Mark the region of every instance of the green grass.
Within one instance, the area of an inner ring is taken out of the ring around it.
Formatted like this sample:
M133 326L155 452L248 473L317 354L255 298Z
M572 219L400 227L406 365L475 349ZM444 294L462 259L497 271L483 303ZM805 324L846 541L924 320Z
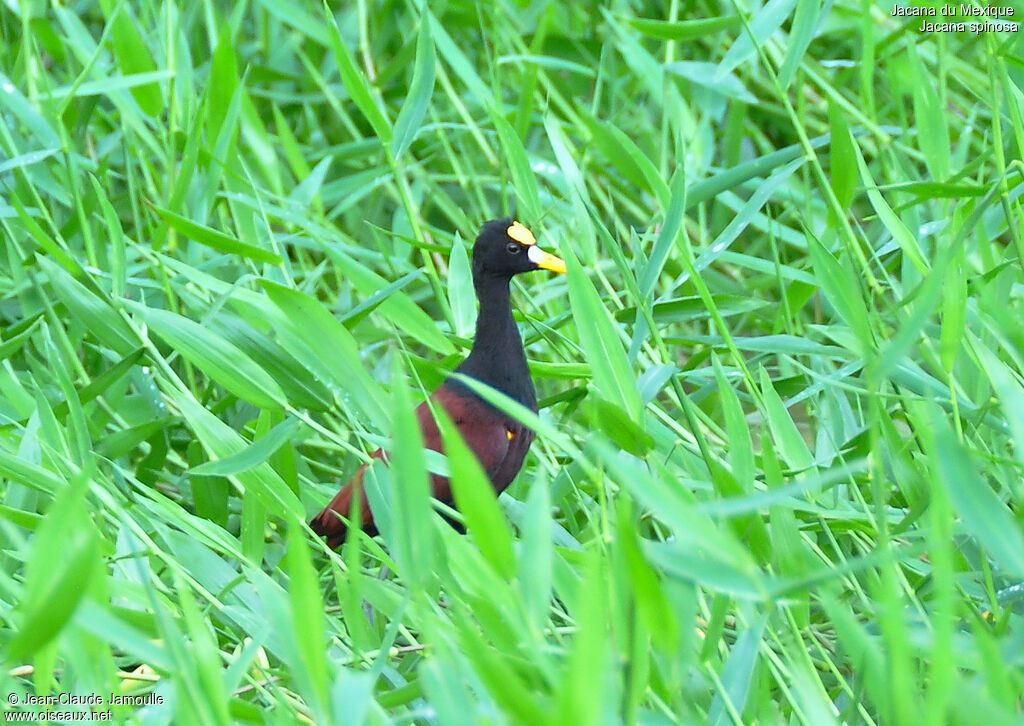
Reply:
M552 3L348 3L331 18L318 3L85 3L4 3L0 20L0 684L20 700L63 692L160 696L153 706L114 705L116 723L564 723L1017 724L1024 716L1024 242L1021 221L1024 59L1021 34L923 34L876 3ZM570 265L564 278L540 273L517 279L514 297L543 407L525 420L540 433L518 481L495 502L465 450L450 449L469 536L456 535L426 503L426 466L409 409L466 355L475 317L466 252L481 222L512 211ZM393 436L404 453L371 477L385 536L329 553L304 524L373 450Z

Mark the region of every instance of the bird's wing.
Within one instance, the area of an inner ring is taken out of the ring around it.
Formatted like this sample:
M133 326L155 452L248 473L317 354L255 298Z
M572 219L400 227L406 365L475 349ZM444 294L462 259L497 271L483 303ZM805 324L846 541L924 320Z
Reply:
M476 396L461 395L443 384L431 397L434 406L441 406L455 425L470 449L476 456L498 493L504 490L518 474L535 433L519 423L506 418ZM311 520L310 526L317 535L326 536L329 547L336 548L343 543L348 526L341 517L348 519L356 492L360 495L360 506L363 531L372 536L377 531L364 489L363 482L368 465L363 465L321 513ZM417 407L415 412L426 448L440 452L444 451L442 438L430 404L425 401ZM453 500L449 479L434 473L431 477L432 496L450 505ZM387 452L379 449L372 454L372 458L388 459Z
M474 454L487 474L492 479L507 457L510 445L509 428L502 416L476 396L461 395L443 384L431 397L435 406L440 405L455 425L466 444ZM425 401L416 411L424 438L424 445L428 448L440 452L444 450L442 438L430 406ZM448 478L433 475L432 480L433 497L450 504L452 497Z
M327 536L327 544L332 550L343 544L348 527L340 517L349 518L356 491L360 498L360 508L362 524L361 529L372 537L377 531L363 485L363 481L369 464L364 464L341 489L324 509L310 521L310 527L318 536ZM386 458L386 452L379 448L370 457L375 459Z

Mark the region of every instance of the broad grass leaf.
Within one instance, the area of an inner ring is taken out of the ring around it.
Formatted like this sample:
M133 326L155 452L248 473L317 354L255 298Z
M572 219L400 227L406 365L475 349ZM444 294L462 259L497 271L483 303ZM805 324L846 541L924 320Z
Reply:
M861 182L864 186L869 200L880 220L912 264L922 273L926 273L930 270L930 266L926 260L916 238L890 206L881 192L878 188L862 155L854 144L855 157L860 173Z
M190 393L173 389L169 396L212 459L225 459L246 450L250 444L236 431L199 404ZM250 488L262 499L269 512L275 516L290 516L304 519L305 511L297 497L280 477L267 463L263 462L249 469L231 475L247 492Z
M415 269L400 278L379 288L359 304L339 315L339 319L346 329L351 330L383 304L423 275L421 270ZM432 320L420 309L419 311L430 326L436 327Z
M763 44L778 30L788 17L798 0L770 0L758 8L748 27L748 32L740 34L719 63L716 78L723 78L750 58L756 54L755 43Z
M742 80L733 73L723 70L723 66L703 61L679 61L665 65L665 71L683 77L702 88L743 103L756 104L758 99L747 90Z
M105 370L77 392L77 397L80 405L84 405L102 395L129 372L143 356L145 352L145 348L138 348L109 368ZM63 418L68 412L68 402L65 401L54 407L54 415L58 418Z
M4 660L8 663L19 663L26 660L56 637L72 617L79 604L89 591L91 582L102 573L97 534L85 502L87 486L84 481L63 489L49 508L42 523L36 530L26 570L24 588L18 608L18 630L6 646Z
M654 447L655 441L644 429L640 424L634 422L623 409L616 405L602 399L598 396L590 396L587 403L595 430L601 431L619 446L623 450L640 457L644 456Z
M229 476L249 470L270 458L276 451L289 442L301 425L297 419L287 419L275 427L265 435L257 439L245 449L233 455L220 459L206 462L190 470L190 475L213 476Z
M488 644L470 617L459 617L453 620L453 624L458 633L461 650L496 704L521 723L528 724L551 724L552 705L549 698L532 687L507 660L505 654Z
M165 429L175 425L176 417L168 416L154 419L141 424L116 431L103 438L96 447L97 453L109 458L115 459L128 454L143 442L151 439Z
M465 243L460 234L456 233L448 262L449 266L447 290L448 301L455 323L455 334L461 337L469 337L474 332L477 314L471 267Z
M429 18L432 25L432 36L435 42L438 56L466 86L469 92L466 96L477 104L487 104L493 96L488 84L483 81L478 73L474 64L466 55L445 28L445 24L431 13L426 2L422 10L424 18Z
M63 149L61 138L54 129L54 124L50 122L60 123L57 119L48 114L45 115L38 110L35 102L30 100L19 90L19 86L6 74L0 73L0 87L4 88L4 93L0 95L0 105L22 123L31 136L38 140L41 149ZM18 205L17 197L11 197L11 201Z
M709 712L709 724L734 724L733 717L725 706L725 698L737 713L743 713L750 693L752 681L758 661L758 655L765 632L768 616L763 614L756 618L755 622L741 633L732 648L724 668L721 680L726 693L716 693Z
M738 395L726 375L718 356L713 356L713 364L729 445L729 458L733 474L745 493L752 493L755 473L754 450L749 425L744 414Z
M292 2L281 2L277 0L259 0L259 5L270 16L293 28L299 33L300 37L312 39L319 44L325 46L329 45L329 35L325 28L323 18L308 12L308 4ZM324 6L327 17L332 18L330 13Z
M336 266L357 289L369 299L373 297L376 304L376 311L387 319L400 331L411 336L433 350L444 355L450 355L456 352L455 348L439 329L436 323L403 292L393 288L388 295L379 300L374 295L388 288L387 280L341 251L328 247L327 250L334 261Z
M16 327L21 328L16 331L9 328L3 331L5 337L0 344L0 361L6 360L7 358L16 354L25 344L35 332L40 325L43 319L42 315L40 314L24 322Z
M797 0L795 13L790 31L790 37L785 59L779 71L779 84L784 89L789 87L814 36L814 32L819 24L822 11L821 0Z
M288 401L294 406L319 411L325 411L333 407L333 397L327 385L316 377L310 375L309 370L275 341L240 318L222 313L210 320L211 328L255 361L276 381Z
M278 254L244 242L222 232L190 220L169 210L153 205L154 211L170 226L186 237L217 251L248 258L257 261L277 265L282 264L283 260Z
M565 724L596 724L612 693L610 689L594 689L594 684L607 682L610 654L608 608L610 575L607 562L600 549L589 553L584 563L585 572L580 587L579 610L573 613L577 628L566 664L566 671L560 680L557 722Z
M326 646L327 640L324 613L324 606L316 571L312 563L305 533L298 522L294 521L289 527L288 550L284 565L289 576L288 589L294 642L301 656L293 666L300 668L304 677L298 679L306 696L314 705L314 710L323 713L327 711L330 680Z
M0 449L0 476L6 479L50 496L55 496L58 491L67 485L67 481L63 476L43 467L24 458Z
M375 133L382 143L390 144L393 138L393 130L385 114L378 105L372 93L370 85L362 71L356 67L354 58L342 39L341 35L330 7L324 2L324 11L327 21L329 43L342 80L354 103L370 124Z
M778 167L805 156L805 152L801 144L794 144L745 162L720 172L711 177L692 184L688 189L686 204L687 209L716 197L721 193L739 186L752 179L765 176ZM829 136L822 136L811 140L812 148L819 149L829 144Z
M350 332L317 301L301 292L279 285L268 280L260 280L261 284L282 315L275 321L275 329L281 341L300 362L323 380L344 391L377 428L385 429L389 417L382 403L383 395L379 387L364 368L357 344Z
M932 425L935 433L935 444L933 472L945 489L954 507L961 517L964 529L979 542L1004 572L1016 578L1024 578L1024 531L1012 512L980 474L969 453L953 432L946 417L933 407Z
M940 355L943 367L949 374L954 371L958 355L963 345L964 334L967 328L968 308L968 288L963 251L959 249L955 258L946 270L945 294L942 299L942 325L940 337Z
M686 204L686 176L681 165L673 175L670 185L670 197L664 222L659 232L654 246L639 281L640 295L643 300L648 300L669 256L676 244L682 225ZM683 244L689 244L686 239Z
M934 75L926 72L918 54L916 45L911 44L903 50L910 58L909 66L913 73L914 79L912 83L914 114L918 132L916 138L933 179L938 182L946 182L950 175L951 153L951 142L946 110L950 103L939 95L945 91L945 85L937 80ZM935 87L938 82L939 90Z
M126 281L126 244L122 226L116 210L110 201L103 187L94 175L89 176L94 193L100 204L109 237L109 250L111 278L111 294L114 299L124 298Z
M264 500L251 489L247 489L242 496L242 511L240 533L241 547L244 555L251 563L261 563L266 547L266 535L267 509Z
M721 31L742 26L742 19L738 16L727 16L729 17L706 18L684 21L668 21L644 18L625 18L630 24L644 35L665 40L687 40L703 38Z
M238 65L232 26L226 22L221 28L210 66L210 78L207 98L217 100L234 98L239 86ZM218 139L227 118L230 104L211 102L206 107L207 136L211 139Z
M746 548L737 541L730 531L699 511L692 499L675 481L635 459L623 454L603 440L597 439L591 445L610 476L671 529L674 535L671 543L645 543L645 553L660 568L668 574L715 589L754 599L765 597L768 592L767 584Z
M37 262L46 273L53 290L76 319L86 326L99 342L109 347L122 356L127 356L139 347L142 342L135 332L118 313L110 302L99 297L65 271L64 269L45 257L40 257Z
M855 146L847 122L844 110L834 101L829 101L829 113L831 140L831 153L829 157L829 180L841 210L845 213L850 208L859 178ZM813 0L800 0L804 2L813 2Z
M656 323L665 324L698 320L705 320L709 318L708 308L700 296L694 296L683 298L665 300L652 305L652 314ZM746 314L766 307L766 302L742 296L722 295L715 295L711 298L715 304L719 316L724 317ZM628 307L614 312L614 318L621 322L628 322L636 319L637 307Z
M435 414L442 436L450 470L450 482L455 501L465 520L469 533L485 558L502 577L511 580L514 576L516 569L511 533L488 476L452 421L438 406Z
M444 652L454 650L441 644L434 644L439 652L433 657L424 661L417 670L427 697L437 710L438 722L455 726L477 726L480 717L475 707L477 699L470 689L465 677L465 666L460 668L454 661L454 653L450 655Z
M814 457L796 425L775 389L767 371L761 367L760 374L761 395L765 406L765 418L774 440L782 457L791 468L797 471L807 470L814 465Z
M261 408L277 410L285 407L286 401L284 394L270 375L236 346L208 328L180 315L169 311L132 304L131 307L137 311L151 329L184 357L233 394Z
M75 626L133 657L140 663L144 663L158 671L170 671L173 667L164 645L155 638L155 630L143 629L121 615L136 616L138 611L127 611L86 599L77 608L74 618Z
M324 182L334 160L333 157L327 156L317 163L310 172L303 177L301 183L294 188L289 196L291 200L304 206L313 205L318 205L325 186Z
M1024 390L1019 373L1015 374L1012 368L1002 361L981 341L974 339L971 345L977 354L981 364L980 369L984 371L996 392L999 404L1003 411L1008 429L1014 444L1014 455L1020 463L1024 465Z
M618 334L618 329L591 282L587 277L570 246L566 245L562 250L567 264L570 300L574 316L580 323L577 328L581 344L593 369L595 385L608 402L621 408L637 425L642 426L642 414L643 406L637 386L637 382Z
M589 198L583 173L580 168L577 158L579 151L572 143L562 126L552 114L545 114L544 121L544 127L558 165L566 182L575 194L584 199Z
M231 487L230 483L225 477L211 476L203 476L190 471L187 479L192 493L195 512L197 516L215 523L226 529L228 526L229 498ZM207 458L201 443L193 440L186 450L186 459L189 467L195 467ZM261 527L261 535L265 524L265 515ZM255 496L250 494L250 498L255 499Z
M122 75L128 77L136 74L153 72L158 70L153 55L137 28L132 6L118 4L110 0L103 0L100 4L111 26L111 37L110 41ZM164 100L159 84L153 83L132 88L131 92L139 106L150 116L157 118L164 108Z
M524 607L536 631L540 633L548 621L552 590L553 549L554 545L551 534L553 524L550 502L550 494L546 480L534 477L519 525L521 534L519 544L519 565L518 586L522 596Z
M807 236L807 245L814 268L815 275L822 292L842 319L850 328L859 343L857 354L865 357L872 348L872 340L867 307L860 293L860 284L848 266L841 263L812 235Z
M695 269L698 273L706 268L726 251L748 227L756 221L761 214L761 210L792 174L805 163L805 159L796 159L774 171L770 177L762 183L738 211L735 216L695 262Z
M196 723L213 723L226 724L230 723L228 700L223 677L223 664L215 637L201 609L191 588L178 581L175 589L176 601L180 615L175 624L184 625L180 645L177 649L181 661L179 667L188 663L182 670L190 682L189 694L183 699L198 717Z
M519 203L519 215L532 223L541 218L542 212L537 181L526 150L511 124L497 111L492 111L492 119L499 138L516 197Z
M882 695L880 691L884 688L887 681L887 664L888 658L882 647L882 641L875 632L869 633L868 628L860 622L854 611L838 600L830 593L826 591L819 593L818 598L829 617L829 621L834 624L838 644L848 653L849 662L857 663L868 693L875 699Z
M751 601L764 601L771 598L773 589L771 581L760 574L751 562L748 567L721 557L713 548L702 546L685 546L680 543L647 542L644 551L646 556L653 566L666 575L716 592Z
M416 55L412 79L405 101L402 105L394 125L394 138L392 142L392 153L395 159L400 159L411 144L419 131L427 110L434 90L436 57L433 39L430 31L431 25L429 18L425 17L421 19L416 49Z
M603 122L588 113L584 112L581 117L595 145L630 183L638 188L649 191L657 198L662 209L669 209L672 193L657 168L630 137L614 126Z
M331 706L333 713L333 723L342 724L361 724L373 722L371 714L387 707L384 702L385 693L376 692L374 675L370 672L365 672L347 668L339 668L331 688ZM418 686L418 681L413 681L411 685Z
M424 587L432 578L436 553L436 534L431 503L430 483L423 446L423 438L414 408L396 362L394 375L392 418L393 426L393 442L390 449L390 495L392 510L392 524L389 542L399 566L399 571L404 581L413 589Z
M630 592L640 617L644 622L649 632L657 636L651 640L654 646L665 653L674 653L680 642L680 624L677 620L658 574L645 558L636 530L637 524L633 519L631 506L620 501L617 505L616 542L630 587Z

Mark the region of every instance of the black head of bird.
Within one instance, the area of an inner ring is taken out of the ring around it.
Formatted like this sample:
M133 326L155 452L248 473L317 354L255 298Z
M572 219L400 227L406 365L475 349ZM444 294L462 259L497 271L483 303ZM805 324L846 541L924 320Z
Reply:
M563 261L539 248L534 236L527 227L511 219L491 220L484 224L473 247L472 265L474 282L479 283L487 278L508 279L519 273L543 269L564 273L566 269Z

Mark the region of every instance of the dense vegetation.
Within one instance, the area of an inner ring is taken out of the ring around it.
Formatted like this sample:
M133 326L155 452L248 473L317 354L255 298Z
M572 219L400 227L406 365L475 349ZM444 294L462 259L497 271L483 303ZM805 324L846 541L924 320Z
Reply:
M773 0L766 4L650 2L347 3L335 11L295 1L7 3L0 7L0 651L0 680L23 712L28 694L148 695L151 705L114 705L114 721L141 723L803 723L1019 723L1024 711L1024 279L1021 223L1024 65L1019 34L931 34L874 2ZM513 212L570 265L569 275L518 277L513 294L540 395L539 437L514 487L495 501L465 452L451 451L469 536L457 535L427 504L424 457L409 411L466 354L476 317L466 254L482 221ZM379 477L388 531L330 554L303 524L374 449L393 436L400 454Z

